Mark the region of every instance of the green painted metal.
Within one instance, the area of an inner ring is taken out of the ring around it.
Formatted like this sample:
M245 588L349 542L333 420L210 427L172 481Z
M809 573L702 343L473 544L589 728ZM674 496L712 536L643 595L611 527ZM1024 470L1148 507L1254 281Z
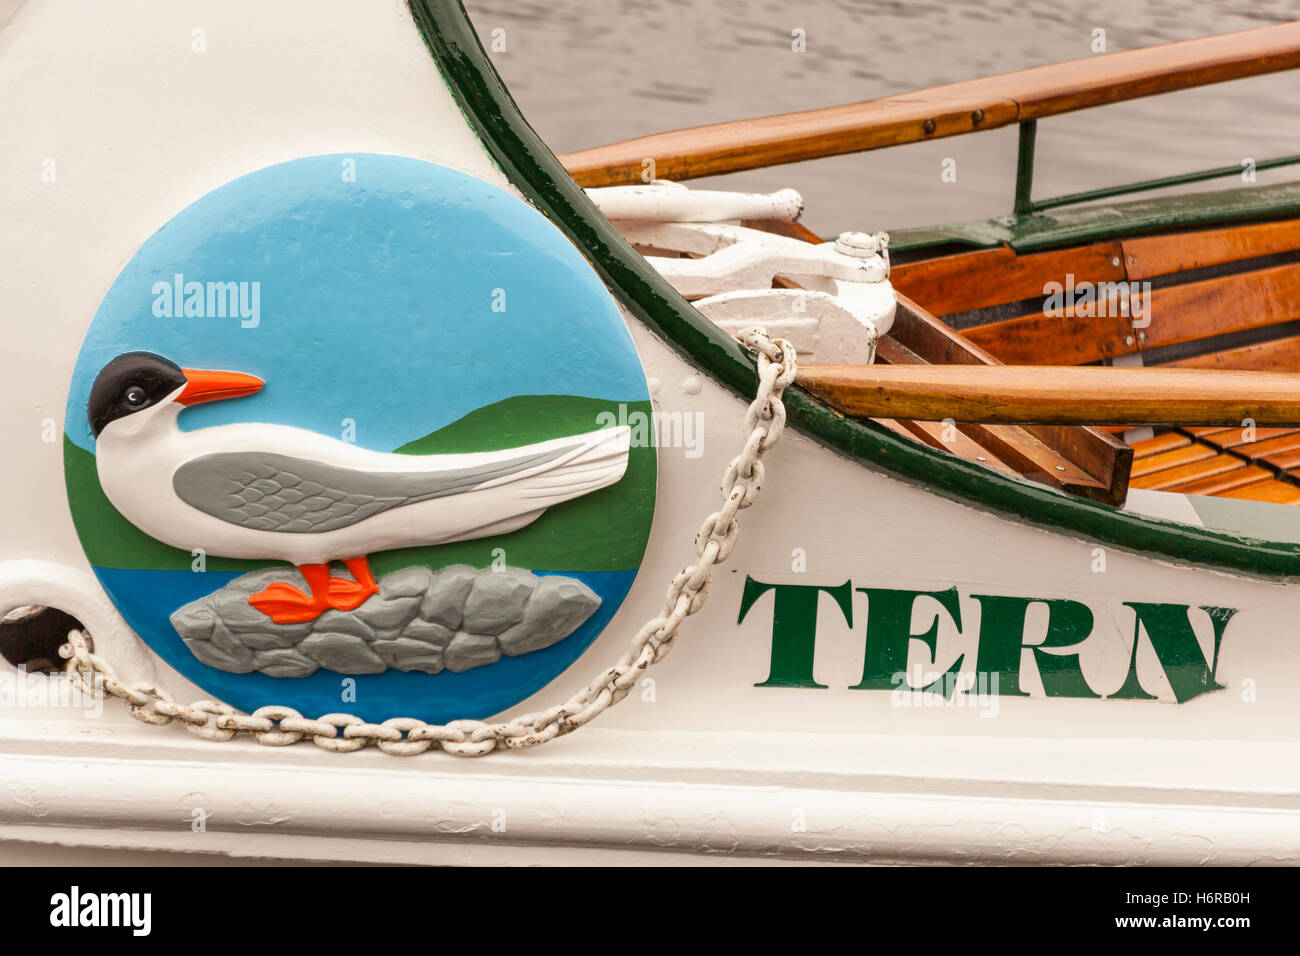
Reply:
M755 363L746 351L691 307L615 230L526 122L490 63L459 0L408 0L416 24L466 118L507 177L574 241L632 314L697 367L743 398L751 394L756 384ZM1091 542L1101 542L1174 560L1275 577L1300 577L1300 544L1263 540L1136 515L988 470L982 466L896 435L885 428L840 416L796 387L786 392L787 420L802 434L858 462L921 485L931 492L998 512L1020 522L1061 530Z
M1245 186L1224 190L1145 199L1115 204L1072 207L1020 216L1013 215L950 225L890 231L892 253L955 244L979 248L1008 244L1019 252L1036 252L1071 245L1152 233L1300 216L1300 182L1261 186Z
M1012 216L1017 220L1051 209L1215 179L1240 174L1243 168L1241 164L1204 170L1090 190L1034 201L1031 196L1034 177L1037 120L1029 120L1019 124L1018 153ZM1252 163L1254 171L1266 170L1300 163L1300 154Z
M1237 175L1243 172L1243 166L1239 164L1155 179L1117 186L1107 187L1029 202L1025 212L1044 210L1120 196ZM1253 170L1258 171L1300 164L1300 154L1253 163ZM1016 214L1022 214L1019 204L1019 192L1017 192Z
M1018 153L1013 212L1017 216L1025 215L1033 211L1035 205L1031 198L1034 173L1037 120L1030 120L1019 125Z

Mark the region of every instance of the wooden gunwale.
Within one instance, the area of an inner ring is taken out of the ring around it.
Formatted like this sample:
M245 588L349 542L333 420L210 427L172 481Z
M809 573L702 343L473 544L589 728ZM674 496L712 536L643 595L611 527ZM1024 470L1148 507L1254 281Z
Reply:
M1290 23L1039 67L851 104L671 131L564 154L558 158L582 187L642 183L646 159L653 159L656 178L680 180L863 151L1002 127L1078 110L1300 67L1300 23Z

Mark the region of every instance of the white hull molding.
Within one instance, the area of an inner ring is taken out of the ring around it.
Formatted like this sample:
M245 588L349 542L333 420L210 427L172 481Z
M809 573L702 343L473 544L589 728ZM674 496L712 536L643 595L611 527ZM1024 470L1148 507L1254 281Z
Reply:
M342 861L447 865L840 863L1166 865L1275 865L1292 863L1300 843L1297 814L1282 794L1294 781L1256 776L1259 763L1299 757L1294 746L1211 744L1175 750L1187 768L1157 786L1139 767L1170 761L1169 745L1156 742L1058 744L1034 738L991 740L852 735L830 740L802 734L747 738L728 733L683 734L591 728L558 746L487 763L403 761L372 751L353 756L344 772L333 755L305 746L269 752L248 741L217 748L176 736L170 728L139 728L124 717L96 723L49 721L40 726L40 740L15 736L9 723L0 768L9 782L0 828L10 860L66 859L59 848L222 855L244 860ZM1230 781L1196 764L1205 758L1238 777ZM205 829L193 828L201 810Z
M17 698L21 677L6 663L0 706L0 833L8 860L64 859L65 850L219 854L242 859L428 863L875 863L1280 864L1300 861L1300 688L1295 508L1246 503L1230 514L1178 495L1134 495L1124 511L1081 503L871 430L877 460L832 440L833 430L871 427L815 422L806 396L792 398L792 424L766 460L766 486L757 505L741 514L741 545L716 572L708 605L684 624L676 650L595 724L537 749L465 761L434 751L419 757L327 753L307 743L285 748L197 740L177 726L145 727L110 700L99 714ZM416 157L466 172L551 210L468 121L486 109L431 57L420 32L462 16L455 7L394 1L284 0L253 11L222 2L98 4L51 0L19 7L0 60L3 218L20 226L0 233L5 321L18 325L0 365L12 399L0 405L0 441L11 453L0 500L0 611L35 602L60 606L82 619L123 678L157 684L185 702L207 696L148 651L113 610L79 546L64 490L61 442L41 440L48 419L60 430L75 356L100 299L132 252L176 211L234 177L290 159L351 150ZM751 374L733 370L740 349L715 330L670 337L642 303L615 286L615 259L595 263L614 289L647 375L659 427L657 508L637 582L602 635L557 679L503 717L558 704L621 654L638 626L661 611L665 585L690 560L700 518L716 507L718 477L739 448ZM889 682L871 655L889 641L908 684L929 684L949 670L973 682L949 697L856 687L870 673ZM824 589L778 627L774 604L790 585ZM880 609L905 590L921 595L888 620ZM1092 619L1076 640L1062 640L1081 607ZM719 371L687 357L692 348L719 353ZM981 683L996 650L1003 686ZM193 51L194 30L204 30L206 52ZM1183 622L1152 609L1182 608Z

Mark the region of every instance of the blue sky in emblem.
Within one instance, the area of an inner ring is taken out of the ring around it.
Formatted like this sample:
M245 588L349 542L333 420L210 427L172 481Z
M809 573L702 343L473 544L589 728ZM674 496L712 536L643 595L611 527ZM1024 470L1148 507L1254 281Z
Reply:
M584 258L553 225L524 201L471 176L420 160L374 154L342 154L293 160L239 178L201 198L165 225L141 247L108 290L88 331L71 384L65 431L76 445L94 450L84 409L97 372L116 355L133 349L157 352L185 367L235 370L258 375L268 383L256 396L195 407L180 416L183 429L251 420L291 425L338 437L345 419L354 420L357 445L385 452L451 423L477 408L516 395L565 394L632 402L647 398L645 380L631 340L609 294ZM155 315L156 282L172 283L179 272L186 282L243 282L251 306L252 283L258 283L258 325L245 329L239 317L196 317ZM355 182L344 181L345 159L355 160ZM505 311L493 311L497 290L504 290Z

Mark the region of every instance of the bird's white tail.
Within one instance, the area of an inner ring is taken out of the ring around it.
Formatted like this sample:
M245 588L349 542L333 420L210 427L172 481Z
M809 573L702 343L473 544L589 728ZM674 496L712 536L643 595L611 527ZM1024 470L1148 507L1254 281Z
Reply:
M580 442L574 449L527 476L519 477L511 482L512 490L520 499L525 499L542 509L617 483L625 475L630 452L630 427L620 426L573 437Z

